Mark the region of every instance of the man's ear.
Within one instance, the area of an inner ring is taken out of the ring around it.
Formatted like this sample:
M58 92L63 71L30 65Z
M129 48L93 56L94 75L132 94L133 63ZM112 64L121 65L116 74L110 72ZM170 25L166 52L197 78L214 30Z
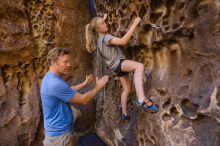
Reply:
M55 65L56 63L56 61L52 60L51 61L51 66Z

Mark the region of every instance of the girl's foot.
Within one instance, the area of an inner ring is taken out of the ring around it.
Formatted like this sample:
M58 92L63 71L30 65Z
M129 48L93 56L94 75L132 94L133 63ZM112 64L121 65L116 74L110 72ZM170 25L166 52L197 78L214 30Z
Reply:
M154 113L158 112L158 110L159 110L157 106L153 104L152 100L150 99L145 98L143 102L142 103L138 102L138 99L137 102L138 106L143 106L144 107L144 111L146 111Z
M129 120L130 118L130 116L128 115L124 115L126 114L122 113L121 118L123 120Z

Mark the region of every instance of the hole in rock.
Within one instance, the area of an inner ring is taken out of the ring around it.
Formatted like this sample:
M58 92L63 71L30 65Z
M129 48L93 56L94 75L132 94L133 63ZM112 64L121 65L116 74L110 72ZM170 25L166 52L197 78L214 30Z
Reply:
M162 16L162 12L158 13L151 13L150 18L150 19L152 23L156 23L161 16Z
M170 26L165 26L164 29L166 31L168 31L170 28Z
M162 117L162 120L166 122L167 121L171 119L171 116L169 114L165 113Z
M170 113L173 118L176 118L177 117L179 113L176 107L175 106L170 109Z
M179 24L178 23L174 23L172 26L173 29L177 29L179 26Z
M43 40L44 38L45 40L49 38L49 34L47 33L46 32L43 36Z
M140 138L139 143L142 145L144 145L144 139L142 138Z
M142 17L146 14L146 10L144 6L143 5L139 12L139 15L142 20L144 18Z
M194 120L200 120L208 117L202 114L198 114L196 119Z
M181 24L185 19L185 16L181 16L180 19Z
M152 27L151 29L151 25L147 24L146 23L143 27L143 31L147 33L150 31L151 31Z
M193 32L192 31L189 35L189 40L191 40L195 39L195 36Z
M153 136L151 136L151 138L153 141L154 143L156 140L157 139Z
M133 12L130 17L131 19L131 20L137 17L137 16L136 12Z
M175 2L175 0L165 0L166 7L167 6L173 6Z
M189 100L188 99L184 99L180 102L182 103L180 104L184 114L184 116L188 117L192 117L196 116L198 108L198 105L194 104Z
M171 99L169 97L166 101L165 103L164 101L163 108L163 109L167 109L171 102Z
M164 5L162 0L152 0L150 6L152 11L155 12L156 10L161 8L162 6L163 8L163 4Z
M157 90L161 96L165 96L167 92L167 90L165 89L159 89Z
M38 25L34 25L34 29L37 30L38 29Z
M184 8L185 6L185 2L181 2L177 4L178 6L177 5L178 10L180 10Z
M168 25L168 23L167 19L163 19L163 21L162 21L164 26Z
M122 6L122 10L125 10L127 7L125 2Z

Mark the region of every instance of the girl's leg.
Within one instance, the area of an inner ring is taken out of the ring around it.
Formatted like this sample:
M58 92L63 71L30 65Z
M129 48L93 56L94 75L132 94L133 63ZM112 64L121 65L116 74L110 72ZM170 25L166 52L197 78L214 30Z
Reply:
M127 103L128 97L131 91L131 85L130 80L128 75L124 76L123 76L119 78L121 82L123 87L123 91L121 95L121 101L122 109L122 113L125 115L127 115Z
M134 80L135 88L139 103L140 102L142 102L144 100L145 96L143 86L143 81L144 69L144 65L141 63L134 61L130 60L126 60L122 62L121 66L121 70L127 72L134 72Z

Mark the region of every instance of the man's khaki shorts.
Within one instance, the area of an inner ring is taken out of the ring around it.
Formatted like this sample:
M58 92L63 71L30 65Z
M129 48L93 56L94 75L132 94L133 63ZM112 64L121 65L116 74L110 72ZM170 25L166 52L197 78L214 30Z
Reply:
M52 136L45 136L45 138L43 142L43 145L46 146L76 146L77 140L77 136L71 132L67 132L69 133L66 133L60 136L50 137ZM73 126L75 121L80 115L81 117L81 112L77 109L72 106L71 107L71 108L73 112L73 118L74 116L73 122Z
M43 145L46 146L74 146L73 134L71 132L67 132L69 133L66 133L60 136L50 137L52 136L45 136L45 138L43 142Z

